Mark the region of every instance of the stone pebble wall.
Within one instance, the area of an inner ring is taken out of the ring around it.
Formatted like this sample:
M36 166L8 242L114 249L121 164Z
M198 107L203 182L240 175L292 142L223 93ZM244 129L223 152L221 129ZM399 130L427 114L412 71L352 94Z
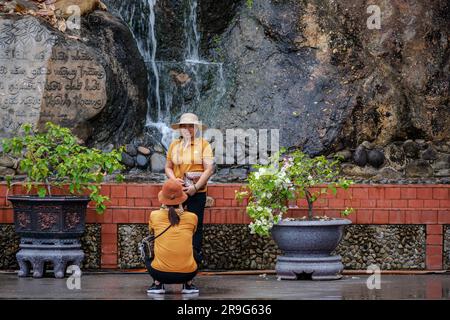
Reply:
M85 258L82 265L82 269L99 269L101 266L101 224L86 224L86 229L85 233L81 239L82 248L85 254Z
M0 224L0 270L18 270L18 265L15 256L19 248L20 239L18 235L14 231L14 226L10 224Z
M14 225L10 224L0 224L0 270L18 270L18 265L15 256L19 249L20 239L14 230ZM82 265L82 269L86 270L93 269L99 269L101 261L101 224L86 224L86 230L84 235L81 240L82 248L85 253L85 258Z
M141 263L139 250L138 247L139 242L144 238L149 235L149 231L148 224L123 224L118 226L118 267L121 269L144 268L145 267L143 263Z
M371 264L377 264L384 270L417 269L425 269L425 227L421 225L352 225L347 227L342 241L336 252L341 255L346 269L364 269ZM249 233L247 225L232 224L216 225L205 225L204 232L204 242L205 260L201 268L209 270L248 270L275 269L276 256L281 253L273 240L269 238L263 238ZM148 224L121 224L118 230L119 269L143 268L138 251L138 244L142 238L148 235ZM19 238L15 233L12 224L0 224L0 270L18 270L15 255L19 248ZM82 239L83 250L87 253L82 269L100 269L100 238L101 228L100 224L87 224L85 234ZM443 229L444 237L444 269L450 269L450 228L447 224Z
M376 264L385 270L414 269L425 269L425 227L421 225L352 225L347 227L342 241L336 252L341 255L346 269L365 269L372 264ZM281 253L272 239L251 235L247 225L232 224L216 225L211 224L204 227L204 263L200 269L213 270L255 270L274 269L277 255ZM119 268L144 268L139 259L138 242L149 233L146 224L124 224L119 226Z
M358 270L365 269L372 264L378 265L382 270L421 269L425 269L426 244L426 233L424 225L352 225L347 227L343 238L336 251L339 254L343 257L343 263L346 269L354 269Z
M268 269L275 269L276 256L281 253L272 239L266 239L255 235L251 235L248 231L248 226L235 224L211 225L204 225L204 262L200 269L223 270L245 270ZM140 256L138 248L138 243L149 234L148 225L144 224L124 224L119 225L118 234L119 268L129 269L130 268L144 268L143 264L140 260Z
M444 239L444 255L443 259L444 263L444 269L450 270L450 225L444 225L443 231Z

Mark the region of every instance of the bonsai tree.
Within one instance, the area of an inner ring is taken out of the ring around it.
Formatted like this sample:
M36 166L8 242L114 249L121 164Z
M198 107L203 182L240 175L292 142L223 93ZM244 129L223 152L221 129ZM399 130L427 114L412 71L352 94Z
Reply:
M52 196L52 187L60 187L68 185L70 194L83 194L87 191L91 200L96 204L97 213L103 213L106 208L104 203L110 198L100 194L102 183L106 174L111 174L124 168L120 162L122 148L106 153L94 148L90 148L80 145L75 137L68 128L64 128L47 121L45 125L45 132L40 133L33 129L30 124L23 124L25 135L2 140L3 152L20 159L19 168L26 176L24 184L28 194L34 187L39 197ZM12 177L7 176L8 188L12 187ZM123 176L118 174L115 179L122 182Z
M269 164L253 166L254 171L249 174L248 183L242 190L236 193L236 199L242 202L244 198L248 198L247 213L253 221L250 224L251 233L255 233L264 236L268 236L272 226L280 221L289 208L289 201L301 198L306 198L308 206L308 215L302 219L330 219L326 217L314 217L313 206L320 196L330 190L336 195L338 188L346 189L354 182L339 177L339 167L340 159L329 160L322 156L312 158L299 150L289 153L283 148L281 151L273 155ZM349 215L353 209L347 208L340 213L344 216ZM313 191L313 187L321 186L318 191Z

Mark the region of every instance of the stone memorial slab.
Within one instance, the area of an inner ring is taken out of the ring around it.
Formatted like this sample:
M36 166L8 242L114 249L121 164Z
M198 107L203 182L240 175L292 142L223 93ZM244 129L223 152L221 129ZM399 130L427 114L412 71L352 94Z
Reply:
M16 134L23 123L30 123L40 128L48 121L68 127L82 132L87 121L97 115L105 106L107 101L106 84L106 73L103 67L97 60L91 49L78 40L68 41L58 36L57 32L34 17L17 18L13 17L0 19L0 120L2 124L0 131L0 137L9 137Z

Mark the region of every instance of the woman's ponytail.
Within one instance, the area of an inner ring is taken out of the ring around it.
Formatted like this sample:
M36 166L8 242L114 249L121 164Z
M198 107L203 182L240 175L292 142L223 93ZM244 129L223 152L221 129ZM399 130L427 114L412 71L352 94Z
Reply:
M180 220L180 218L176 211L175 206L169 206L168 214L168 218L170 222L171 226L174 226L179 224Z

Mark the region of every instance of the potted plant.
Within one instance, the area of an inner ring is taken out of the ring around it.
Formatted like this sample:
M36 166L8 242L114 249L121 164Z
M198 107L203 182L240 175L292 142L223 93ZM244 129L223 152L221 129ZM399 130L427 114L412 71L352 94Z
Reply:
M345 225L352 224L350 220L343 218L332 218L325 216L314 216L313 203L319 199L321 195L331 191L336 194L338 188L346 189L354 182L339 177L339 159L329 160L322 156L312 158L298 150L288 154L284 149L272 156L269 165L254 165L254 171L249 174L248 183L241 191L236 193L236 198L241 201L248 197L248 203L246 211L252 220L250 226L251 232L264 236L272 235L279 248L283 251L284 255L277 257L276 270L278 276L282 279L297 279L306 274L315 280L338 279L342 277L343 264L339 255L332 255L343 235L343 229ZM305 198L308 206L308 215L298 219L287 218L283 220L283 215L289 210L289 201L294 201L300 198ZM350 207L340 213L345 217L353 211Z
M45 272L44 268L46 261L53 264L55 277L63 278L68 264L80 265L84 257L79 240L85 229L85 218L87 206L90 201L95 202L96 211L101 215L106 209L105 202L110 198L100 194L101 186L105 176L123 168L121 162L121 150L114 150L109 153L105 153L95 148L90 148L80 145L77 138L72 134L70 130L48 122L45 126L44 132L38 132L29 124L23 125L24 135L2 140L3 153L18 159L19 163L19 169L26 177L24 181L11 183L12 177L7 177L8 192L15 184L24 185L27 195L6 195L13 206L15 230L21 237L20 251L16 255L20 267L19 276L27 276L32 266L34 277L42 277ZM61 196L53 194L54 188L66 189ZM120 181L124 178L119 174L115 178Z

